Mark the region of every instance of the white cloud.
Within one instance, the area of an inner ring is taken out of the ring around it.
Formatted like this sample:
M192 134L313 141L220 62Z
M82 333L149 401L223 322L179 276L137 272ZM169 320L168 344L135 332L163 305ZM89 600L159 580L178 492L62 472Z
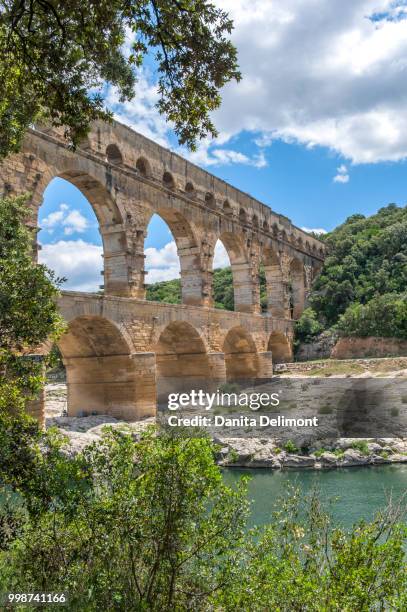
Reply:
M400 0L256 0L215 0L220 7L229 12L236 26L231 36L238 49L239 62L243 78L240 83L229 83L222 92L223 102L221 108L213 114L220 136L214 141L201 143L197 152L189 155L190 159L203 165L243 164L261 167L265 164L264 149L277 139L287 142L298 142L309 147L320 145L329 147L354 163L369 163L387 160L399 160L407 157L407 16L405 2ZM167 147L171 144L171 128L155 108L158 92L152 76L146 70L140 71L136 99L120 105L116 90L108 89L107 104L114 109L116 118ZM258 152L248 156L225 145L243 131L251 133ZM128 36L126 47L131 43Z
M348 183L349 181L349 176L347 168L344 164L341 164L337 169L337 174L333 177L333 181L339 183Z
M339 183L348 183L349 181L349 175L340 174L336 174L338 175L334 176L333 181Z
M180 265L175 242L171 241L160 249L153 247L145 248L145 267L148 273L146 277L146 283L150 284L180 277Z
M61 224L65 215L65 211L69 208L66 204L61 204L58 210L51 213L41 221L41 226L49 232L47 233L53 233L55 226Z
M301 227L302 230L308 233L322 234L326 234L327 232L328 231L322 228L313 228Z
M63 221L64 228L64 232L66 235L70 235L74 233L83 233L88 227L88 223L86 218L77 210L72 210L65 218Z
M127 125L138 132L167 148L174 149L171 143L171 125L158 112L155 106L159 97L157 86L151 82L148 71L140 69L138 73L137 94L133 100L121 103L117 89L113 87L107 88L106 103L109 108L113 108L115 120ZM267 165L266 159L263 151L261 150L252 156L247 155L229 148L220 148L230 139L230 135L223 133L215 140L207 138L197 143L197 149L194 153L183 147L176 147L175 150L194 163L206 166L240 164L261 168Z
M176 245L174 241L171 241L164 246L160 250L154 247L150 247L145 250L146 260L145 258L146 269L167 267L171 265L176 265L179 261Z
M103 276L99 273L103 268L102 247L97 245L91 244L81 240L65 241L61 240L53 244L47 244L43 245L39 253L39 261L55 271L58 276L67 278L67 282L63 284L62 289L82 291L97 291L103 282Z
M57 211L52 212L47 216L41 220L41 225L50 235L58 225L64 227L64 235L71 235L75 233L83 233L90 227L87 220L77 209L70 210L70 208L67 204L61 203Z
M233 39L238 49L243 80L239 84L231 83L224 89L222 108L214 114L218 128L232 136L244 130L260 133L257 143L279 139L289 142L299 142L308 146L322 145L329 147L355 163L361 163L404 159L407 155L407 22L403 3L390 0L312 0L254 0L250 4L243 0L217 0L218 5L229 12L235 23ZM372 14L381 14L382 18L371 19Z
M251 157L232 149L227 149L215 148L217 140L199 143L196 151L192 152L184 149L181 151L182 155L194 163L205 166L222 165L239 164L251 166L258 168L262 168L268 165L263 151L260 151Z
M179 267L171 266L167 268L157 269L152 269L148 270L148 274L146 277L146 283L151 284L164 281L176 279L180 277L179 271Z

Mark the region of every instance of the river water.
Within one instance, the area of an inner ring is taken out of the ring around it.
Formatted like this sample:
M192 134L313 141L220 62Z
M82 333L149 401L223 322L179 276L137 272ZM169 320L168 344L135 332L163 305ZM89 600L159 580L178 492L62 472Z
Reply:
M395 499L407 491L407 464L344 468L318 471L312 470L296 470L242 469L237 468L225 470L225 480L230 484L236 482L241 475L248 475L252 477L249 486L249 498L253 500L252 511L250 526L261 525L272 521L271 513L279 498L287 491L287 487L290 483L299 486L305 494L316 485L321 493L321 498L326 501L335 500L329 507L334 524L338 524L346 528L363 518L368 520L372 518L377 510L385 506L388 495L392 493Z

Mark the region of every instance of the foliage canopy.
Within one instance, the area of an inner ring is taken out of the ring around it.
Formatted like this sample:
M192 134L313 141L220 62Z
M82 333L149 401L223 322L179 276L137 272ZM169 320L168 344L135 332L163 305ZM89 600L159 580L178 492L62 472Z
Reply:
M24 223L30 215L25 203L26 197L8 197L0 199L0 381L0 410L22 407L29 395L38 391L42 382L40 364L26 357L45 341L55 339L63 328L56 301L58 293L58 285L62 279L57 279L52 271L43 266L34 263L32 250L34 236L32 232Z
M342 335L393 337L407 339L406 289L407 285L407 207L399 207L394 204L390 204L368 218L359 214L349 217L345 222L323 238L329 250L329 254L324 263L322 271L314 283L310 297L311 310L305 311L297 326L299 340L307 324L306 319L311 316L325 329L335 327ZM315 327L316 335L320 331Z
M248 514L245 481L237 488L227 487L214 460L215 447L206 437L170 433L163 430L145 432L137 442L128 432L108 430L103 439L75 456L67 455L56 436L43 433L42 440L32 440L31 447L43 449L33 456L28 469L11 471L0 463L0 483L3 502L0 506L0 584L3 591L45 591L68 591L70 609L92 610L222 610L226 612L238 610L306 610L312 612L339 610L406 609L406 578L403 546L406 541L406 529L402 522L402 507L392 505L369 523L360 522L348 532L332 525L315 492L307 499L298 491L292 490L281 500L267 527L248 531L245 524ZM8 432L9 442L17 432ZM0 435L4 428L0 417Z
M146 58L155 63L158 75L158 109L173 125L180 142L194 148L196 140L208 134L215 137L216 131L209 115L221 102L219 91L230 79L240 80L236 51L229 38L233 25L226 13L207 0L72 0L0 0L0 136L0 158L18 150L25 130L36 121L45 120L55 126L64 126L69 140L75 145L85 136L93 119L109 119L111 114L105 107L103 98L106 82L116 87L119 101L131 100L137 90L137 70Z

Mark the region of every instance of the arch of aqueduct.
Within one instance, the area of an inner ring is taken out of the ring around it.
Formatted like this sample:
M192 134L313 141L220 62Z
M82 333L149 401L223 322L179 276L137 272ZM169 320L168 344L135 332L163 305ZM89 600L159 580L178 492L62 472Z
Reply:
M313 279L321 267L324 257L324 246L316 239L293 225L290 220L211 174L120 124L95 123L85 142L75 152L69 149L61 132L42 127L28 131L21 153L6 159L0 167L0 193L30 192L33 214L31 222L35 228L45 188L54 177L61 177L73 183L87 197L98 219L104 254L104 290L102 294L63 291L59 308L68 322L68 331L61 340L60 346L67 372L69 414L99 412L130 420L156 413L156 397L169 391L217 386L228 380L271 378L273 362L291 360L293 322L302 312ZM160 215L171 229L177 246L181 269L182 304L176 305L145 301L144 241L148 224L154 212ZM230 312L213 308L212 287L212 268L215 244L219 238L223 243L231 261L236 311ZM267 285L267 313L260 312L259 265L264 266ZM35 407L40 414L43 408L41 400Z

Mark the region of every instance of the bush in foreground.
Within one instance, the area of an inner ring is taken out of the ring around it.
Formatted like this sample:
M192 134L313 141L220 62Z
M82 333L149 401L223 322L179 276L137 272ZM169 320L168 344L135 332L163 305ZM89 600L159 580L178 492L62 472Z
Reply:
M1 514L4 536L0 552L0 591L67 591L70 595L70 609L93 610L329 610L406 609L406 580L403 547L406 541L406 528L401 523L400 508L390 507L372 522L356 525L349 533L332 526L315 493L306 502L297 490L289 493L265 529L247 531L248 506L244 481L237 490L224 484L221 472L214 462L214 447L206 437L186 437L150 430L137 442L128 434L107 431L101 443L94 444L74 458L62 453L56 434L34 436L32 440L33 453L29 471L17 470L10 476L9 467L1 465Z

